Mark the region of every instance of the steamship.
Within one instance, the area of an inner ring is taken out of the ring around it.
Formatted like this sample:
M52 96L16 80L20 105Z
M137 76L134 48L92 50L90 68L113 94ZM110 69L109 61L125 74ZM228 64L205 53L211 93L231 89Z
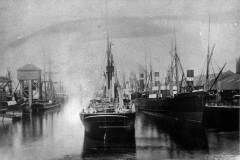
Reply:
M170 69L169 69L165 87L155 91L151 90L151 85L149 88L146 82L151 81L152 72L150 69L149 80L146 80L147 74L140 74L140 85L142 92L132 96L134 100L133 101L137 109L153 115L164 115L177 120L183 120L192 122L201 123L207 126L217 128L229 127L239 129L240 89L240 68L239 70L240 59L237 60L236 74L230 71L224 73L223 70L227 64L223 65L218 74L211 76L209 68L215 45L212 46L211 51L208 43L206 74L199 77L205 77L205 81L201 80L202 84L194 87L194 70L187 70L187 76L186 78L177 52L176 39L175 40L174 54L171 51L172 59ZM180 70L182 79L179 82L179 72ZM159 73L154 75L160 76ZM209 27L209 33L210 31L210 25Z
M239 130L239 124L240 102L240 57L239 57L236 64L236 73L231 72L233 71L228 71L222 74L219 79L216 86L213 87L212 92L207 98L206 101L204 114L203 121L206 127L215 128L227 130Z
M142 111L146 113L159 116L163 115L178 120L184 120L196 123L201 123L202 121L205 102L205 98L206 92L202 89L198 87L198 90L194 90L193 81L194 74L193 70L188 70L186 78L180 60L180 59L177 53L176 42L175 46L171 53L172 59L171 64L165 84L161 86L159 81L155 81L155 85L154 87L152 84L152 71L150 66L150 74L140 74L140 85L142 92L136 94L136 93L132 95L133 101L138 111ZM155 80L159 77L159 72L155 72ZM179 80L179 76L180 72L183 79ZM182 86L185 84L185 87Z
M85 132L95 137L102 138L106 138L106 136L121 136L119 133L126 131L130 131L134 129L135 117L135 107L131 104L129 100L123 99L122 97L121 87L116 74L114 65L113 56L111 49L111 43L109 43L109 39L107 37L107 63L106 70L104 74L105 82L106 83L104 89L102 98L96 98L91 100L89 106L83 110L80 114L81 121L82 121L85 128Z

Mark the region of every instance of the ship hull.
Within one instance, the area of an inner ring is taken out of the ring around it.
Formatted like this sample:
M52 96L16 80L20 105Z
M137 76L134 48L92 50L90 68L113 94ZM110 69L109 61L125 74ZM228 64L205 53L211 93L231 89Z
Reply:
M133 130L134 130L135 117L135 113L94 113L90 114L84 113L80 113L80 117L83 124L85 128L85 132L89 135L95 138L100 138L105 139L103 138L109 137L116 138L123 135L125 132L127 133Z
M55 108L60 107L60 103L54 103L50 104L46 103L35 103L33 104L32 105L32 110L34 113L41 112L47 110L49 110Z
M172 98L158 99L153 99L147 98L149 99L143 98L138 98L134 100L135 105L138 110L141 111L145 111L159 114L163 114L167 116L171 117L177 120L184 120L197 123L202 123L203 114L205 102L205 93L203 92L195 92L193 93L188 93L180 94Z
M203 119L204 125L210 128L214 128L226 130L239 130L239 120L240 106L218 106L214 105L212 106L206 106L205 108L204 115Z

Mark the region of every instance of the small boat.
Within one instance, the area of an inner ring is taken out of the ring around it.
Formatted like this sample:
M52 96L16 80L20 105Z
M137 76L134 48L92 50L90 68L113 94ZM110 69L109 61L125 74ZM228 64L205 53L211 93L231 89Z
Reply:
M56 101L52 101L51 100L47 101L36 101L32 104L32 108L33 112L38 112L54 108L59 107L60 107L60 103Z
M89 106L80 113L80 117L83 124L86 132L98 137L115 136L119 135L124 131L128 131L134 129L135 117L135 107L130 101L123 98L120 85L117 79L117 75L114 70L113 57L111 50L111 43L107 42L107 63L105 75L106 86L104 88L103 94L101 98L91 100Z

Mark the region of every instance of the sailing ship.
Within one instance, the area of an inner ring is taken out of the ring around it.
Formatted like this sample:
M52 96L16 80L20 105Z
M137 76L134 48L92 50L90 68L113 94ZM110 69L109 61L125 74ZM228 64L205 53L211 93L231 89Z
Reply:
M50 109L57 108L55 107L60 107L61 104L58 98L57 97L55 89L53 80L52 79L52 74L51 63L49 59L49 66L48 75L48 79L45 77L47 77L46 73L47 73L45 70L45 65L44 68L43 81L41 83L42 88L41 90L42 94L41 92L42 96L43 94L42 98L38 99L34 99L31 107L33 112L35 112L35 113Z
M55 88L56 92L55 90L56 96L57 101L58 101L63 104L64 102L65 104L68 99L68 94L67 96L66 91L64 87L63 86L63 82L61 81L57 83L59 84L57 88Z
M106 70L104 73L105 81L105 85L102 97L91 100L89 106L80 113L80 117L82 121L85 128L85 132L95 136L103 138L107 136L122 136L118 133L122 133L124 131L130 131L134 129L135 117L135 107L127 100L123 98L120 84L118 80L117 75L114 64L113 55L111 49L112 44L109 42L109 38L107 38L107 52L106 50L107 60Z

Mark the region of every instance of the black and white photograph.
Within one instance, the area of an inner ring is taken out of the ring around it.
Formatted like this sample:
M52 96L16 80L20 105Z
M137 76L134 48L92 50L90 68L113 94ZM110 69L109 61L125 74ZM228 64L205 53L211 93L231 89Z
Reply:
M240 94L240 0L83 0L0 0L0 160L190 160L240 160L240 136L239 132Z

